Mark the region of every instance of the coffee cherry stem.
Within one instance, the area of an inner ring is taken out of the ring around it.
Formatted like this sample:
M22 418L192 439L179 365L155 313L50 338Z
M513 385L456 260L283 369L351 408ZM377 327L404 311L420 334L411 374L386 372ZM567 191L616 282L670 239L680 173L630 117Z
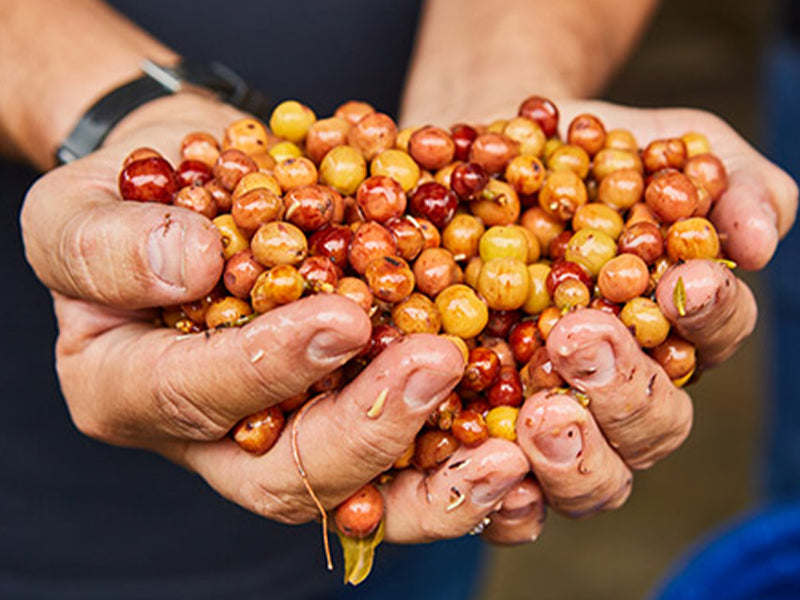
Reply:
M299 426L302 419L305 415L315 404L331 395L333 392L325 392L310 400L300 409L292 423L291 434L291 443L293 459L304 486L319 512L321 516L321 523L323 544L326 561L326 567L330 572L334 569L330 547L328 531L328 517L325 509L310 483L308 476L302 462L299 450L298 441Z

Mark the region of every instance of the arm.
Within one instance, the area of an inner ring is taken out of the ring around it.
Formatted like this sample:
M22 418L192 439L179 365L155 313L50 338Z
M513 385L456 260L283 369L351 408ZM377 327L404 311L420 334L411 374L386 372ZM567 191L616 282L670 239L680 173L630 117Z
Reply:
M54 153L59 143L64 140L81 115L105 92L139 75L142 58L149 58L159 63L174 64L178 59L178 55L98 0L59 0L23 2L12 0L0 0L0 79L0 128L2 143L0 150L3 154L20 156L41 168L53 167Z
M472 122L486 121L488 117L511 114L519 101L534 92L555 98L590 96L597 93L633 47L657 4L657 0L626 1L554 2L550 0L506 0L501 3L476 0L428 0L403 101L403 119L409 123L444 122L442 116Z

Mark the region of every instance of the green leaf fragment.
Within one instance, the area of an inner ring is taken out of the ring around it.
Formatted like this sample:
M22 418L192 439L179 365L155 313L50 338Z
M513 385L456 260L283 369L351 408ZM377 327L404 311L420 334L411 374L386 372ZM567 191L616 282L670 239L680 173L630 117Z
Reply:
M716 259L712 259L716 262L724 265L728 267L728 268L732 270L738 267L737 263L728 259L718 258Z
M371 572L374 560L375 550L384 538L384 521L382 520L376 530L370 535L362 539L358 539L338 533L339 539L343 549L345 567L345 583L356 586L365 580Z
M677 282L673 291L673 302L680 316L682 317L686 315L686 293L683 281L681 277L679 277Z

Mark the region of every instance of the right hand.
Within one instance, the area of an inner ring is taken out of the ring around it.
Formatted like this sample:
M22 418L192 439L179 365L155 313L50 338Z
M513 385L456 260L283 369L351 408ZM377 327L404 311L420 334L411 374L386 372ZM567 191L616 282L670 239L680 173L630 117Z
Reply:
M121 124L99 152L46 174L29 191L21 215L27 258L41 280L52 292L59 329L56 356L59 380L74 423L84 434L107 443L153 450L199 474L222 495L262 516L286 523L303 523L319 516L301 481L291 450L291 420L275 446L263 456L255 457L239 449L226 433L242 418L299 393L355 355L369 339L370 321L357 304L335 295L317 295L261 315L245 327L186 337L153 325L154 308L198 299L218 282L222 267L220 238L214 226L202 216L179 207L119 201L115 184L123 159L134 147L152 146L177 165L181 138L193 130L219 131L242 114L229 107L193 96L175 96L145 105ZM298 447L312 486L329 510L390 466L410 444L432 410L457 385L464 361L453 344L433 336L412 336L388 349L344 390L313 405L298 428ZM396 524L387 538L411 542L463 535L495 508L499 499L523 478L529 467L523 452L511 443L496 440L460 454L472 457L468 468L431 481L429 496L421 489L421 476L398 478L387 492ZM460 510L446 513L453 484L470 498ZM382 391L388 390L385 408L376 419L365 415Z

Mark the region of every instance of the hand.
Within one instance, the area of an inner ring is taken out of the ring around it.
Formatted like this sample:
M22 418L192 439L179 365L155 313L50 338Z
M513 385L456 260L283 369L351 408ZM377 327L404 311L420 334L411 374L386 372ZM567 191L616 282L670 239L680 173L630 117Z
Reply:
M692 405L685 391L674 386L659 365L642 351L619 320L597 311L585 310L566 315L551 332L546 346L556 369L569 384L590 397L586 408L567 395L542 391L527 399L518 416L518 442L525 452L540 488L530 483L525 499L518 491L513 498L517 520L510 524L494 516L483 537L505 543L523 542L538 532L536 521L541 517L541 494L553 509L571 516L585 516L620 506L631 492L632 470L647 468L676 449L688 435L692 419ZM693 110L639 110L597 102L560 102L562 132L574 116L585 111L598 115L608 128L629 128L641 142L699 130L709 138L713 152L723 161L729 174L730 188L715 205L710 217L719 231L725 253L745 269L760 269L770 260L780 238L790 230L797 210L798 188L789 176L754 150L723 121L709 113ZM680 334L695 345L705 367L718 364L733 354L755 327L757 310L753 294L729 269L712 261L695 260L672 268L661 280L656 294L659 307ZM685 314L681 317L673 301L673 290L680 277L686 290Z
M177 165L180 141L189 131L204 130L218 133L241 114L228 107L194 97L176 97L146 105L115 130L106 147L91 156L48 173L30 190L21 216L28 259L42 281L52 290L60 332L56 350L59 379L73 420L82 433L107 443L153 450L198 473L223 495L260 515L286 523L302 523L319 515L302 483L292 455L290 422L274 448L259 458L242 451L226 434L239 419L300 392L353 357L369 339L370 323L362 309L342 296L318 295L272 311L241 328L188 337L153 325L154 307L177 304L202 296L219 280L222 266L220 237L208 219L179 207L119 201L116 188L117 175L126 153L141 145L154 147ZM327 508L332 508L387 468L405 451L430 413L457 383L464 365L459 351L451 344L434 336L412 336L394 345L344 390L313 405L297 430L298 447L311 484ZM498 498L527 472L526 458L514 444L491 443L471 454L469 481L458 484L466 495L474 486L470 511L460 510L455 522L443 527L418 487L420 476L406 478L391 485L389 512L405 524L393 528L387 539L417 540L463 534L493 508ZM369 419L367 411L384 391L387 403L379 416Z

